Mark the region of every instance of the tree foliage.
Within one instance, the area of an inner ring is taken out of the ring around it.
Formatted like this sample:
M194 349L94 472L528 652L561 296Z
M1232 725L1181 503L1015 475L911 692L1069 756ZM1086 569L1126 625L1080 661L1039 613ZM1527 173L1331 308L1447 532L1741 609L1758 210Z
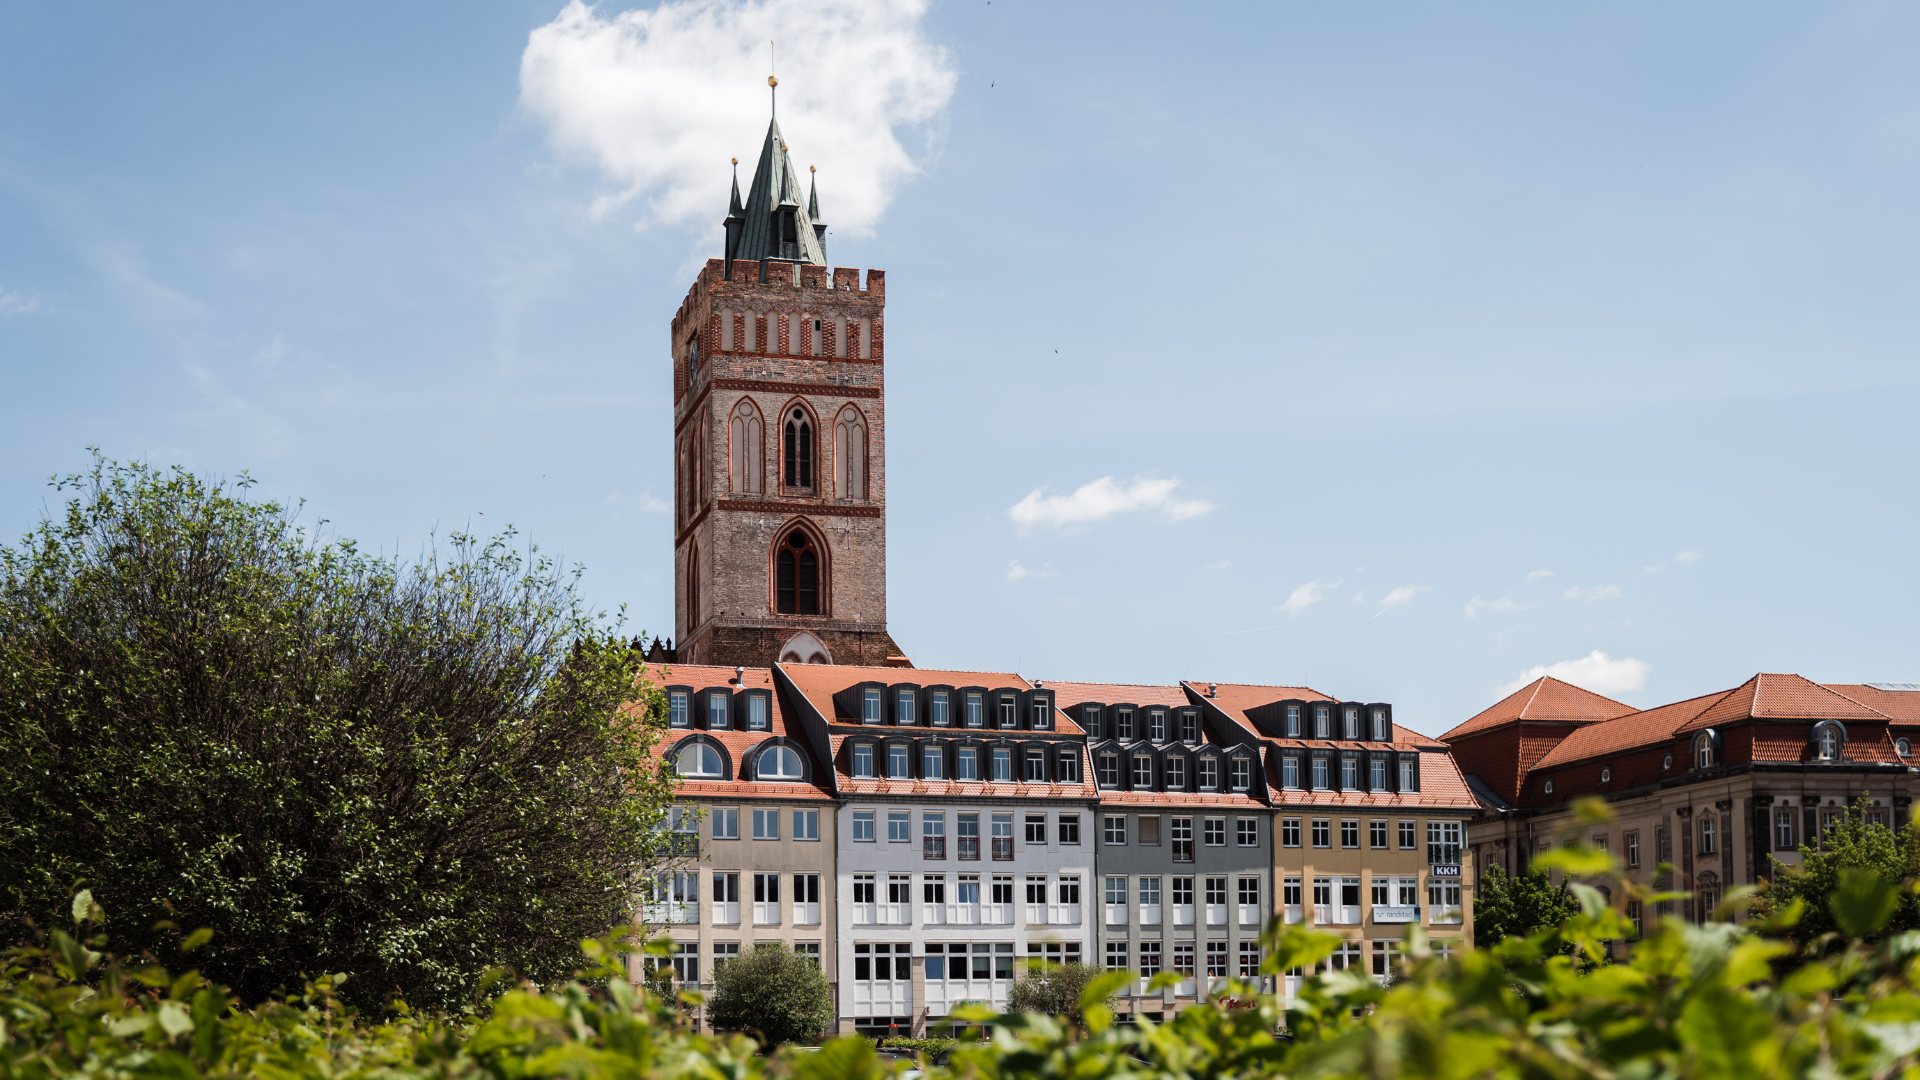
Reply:
M1087 987L1100 973L1100 969L1076 962L1060 964L1039 964L1032 967L1016 981L1009 995L1009 1010L1063 1017L1075 1028L1084 1027L1086 1020L1079 1001ZM1102 1003L1110 1003L1113 997L1110 993Z
M781 944L764 944L719 966L714 974L714 988L708 1006L710 1021L717 1030L751 1032L768 1044L809 1043L818 1038L833 1019L832 995L827 977L813 958L798 953Z
M252 498L248 478L229 483L96 458L91 473L59 482L71 501L0 558L0 854L0 935L18 935L26 918L47 926L82 882L113 912L120 946L165 955L172 925L212 930L202 969L246 1001L325 973L348 974L339 992L365 1006L399 994L419 1007L450 1008L466 1002L483 970L501 964L541 980L564 975L577 954L572 943L626 920L672 786L649 752L659 727L654 697L633 688L640 661L578 597L578 579L535 551L456 534L450 550L408 565L307 533L287 506Z
M1473 911L1475 945L1482 948L1490 947L1510 937L1526 938L1560 924L1580 911L1580 905L1566 884L1554 885L1546 871L1537 867L1522 875L1510 875L1497 863L1493 863L1481 877L1475 890Z
M1791 934L1804 947L1828 935L1857 936L1838 920L1836 907L1851 869L1893 886L1893 909L1880 932L1897 933L1920 929L1920 896L1912 886L1920 879L1920 832L1910 823L1895 829L1868 821L1869 803L1865 796L1854 801L1819 838L1819 847L1801 845L1799 866L1789 866L1770 856L1771 873L1755 904L1760 914L1786 910L1798 900L1805 910Z

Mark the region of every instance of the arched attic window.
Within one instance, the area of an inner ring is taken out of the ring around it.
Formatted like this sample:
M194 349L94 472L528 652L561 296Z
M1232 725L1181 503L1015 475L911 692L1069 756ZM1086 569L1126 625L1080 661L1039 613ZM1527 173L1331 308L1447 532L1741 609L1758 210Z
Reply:
M1847 734L1844 727L1836 721L1823 721L1814 725L1811 735L1815 758L1821 762L1837 762L1841 760L1847 740Z
M1716 732L1708 730L1697 735L1694 742L1695 769L1706 769L1714 767L1718 761L1718 747L1719 739Z
M743 399L734 408L729 423L729 477L731 488L738 492L756 494L763 492L764 456L764 426L759 410L751 400Z
M867 476L868 460L867 427L865 419L858 409L850 405L841 411L835 423L835 492L842 499L863 499L867 497Z
M779 542L775 556L776 611L780 614L815 615L820 614L819 591L819 557L811 538L804 530L795 528Z
M693 742L678 750L675 757L675 771L680 777L717 778L723 775L723 763L717 748L703 742Z
M797 752L790 748L776 744L760 752L755 763L755 772L757 780L801 780L804 775L803 764Z
M813 431L807 412L795 406L789 413L784 425L784 483L786 487L806 489L813 487Z

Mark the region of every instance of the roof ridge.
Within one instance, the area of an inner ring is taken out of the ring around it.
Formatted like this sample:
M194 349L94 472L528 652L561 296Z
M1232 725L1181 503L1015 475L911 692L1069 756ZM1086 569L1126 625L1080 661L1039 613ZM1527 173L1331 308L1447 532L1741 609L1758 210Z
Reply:
M1842 693L1827 684L1823 684L1810 680L1806 680L1825 690L1885 718L1890 722L1896 722L1893 716L1850 695Z

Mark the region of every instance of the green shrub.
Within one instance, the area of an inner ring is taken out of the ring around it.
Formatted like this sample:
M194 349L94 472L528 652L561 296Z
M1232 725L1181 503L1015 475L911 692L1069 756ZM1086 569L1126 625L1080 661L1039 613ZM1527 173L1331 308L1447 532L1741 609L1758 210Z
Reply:
M812 957L804 956L781 944L763 944L719 966L714 973L714 988L707 1015L717 1030L751 1032L768 1044L809 1043L817 1039L833 1019L831 988L826 975Z
M878 1045L881 1049L892 1050L903 1050L932 1056L953 1048L959 1043L959 1039L934 1037L924 1038L896 1037L881 1038Z

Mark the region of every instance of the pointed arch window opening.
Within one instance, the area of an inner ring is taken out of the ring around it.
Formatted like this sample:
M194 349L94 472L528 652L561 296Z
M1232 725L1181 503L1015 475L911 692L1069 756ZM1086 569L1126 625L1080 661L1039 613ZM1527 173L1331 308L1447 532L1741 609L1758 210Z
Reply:
M868 432L864 416L850 405L840 413L835 425L835 488L839 497L846 499L866 499L868 487Z
M810 420L804 410L795 407L789 414L784 427L784 485L789 488L808 489L813 488L813 440Z
M764 489L764 425L759 411L750 400L743 400L735 406L729 424L729 447L730 483L734 491L760 495Z
M780 545L776 557L775 601L777 614L798 615L820 615L819 592L819 557L812 540L804 530L796 529L788 533Z

